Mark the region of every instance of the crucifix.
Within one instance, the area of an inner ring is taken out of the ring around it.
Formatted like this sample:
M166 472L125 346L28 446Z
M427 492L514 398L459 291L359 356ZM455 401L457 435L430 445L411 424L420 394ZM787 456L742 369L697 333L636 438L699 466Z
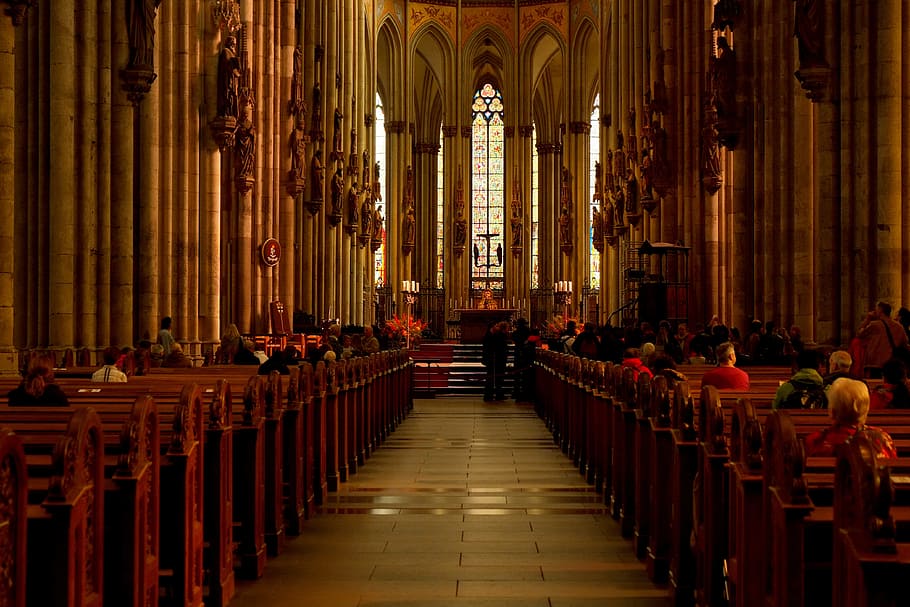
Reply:
M475 238L485 240L486 244L486 262L480 263L480 249L475 241L473 248L474 266L487 268L494 267L498 267L502 265L502 245L498 244L495 260L491 259L491 240L499 236L499 233L481 233L475 235Z

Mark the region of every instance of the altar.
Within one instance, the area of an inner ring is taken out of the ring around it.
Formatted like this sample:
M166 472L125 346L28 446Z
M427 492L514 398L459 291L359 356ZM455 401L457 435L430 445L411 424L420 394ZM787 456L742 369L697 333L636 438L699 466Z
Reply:
M506 308L504 309L459 309L454 311L460 314L461 343L466 344L472 344L481 343L488 327L492 323L503 321L510 321L518 310Z

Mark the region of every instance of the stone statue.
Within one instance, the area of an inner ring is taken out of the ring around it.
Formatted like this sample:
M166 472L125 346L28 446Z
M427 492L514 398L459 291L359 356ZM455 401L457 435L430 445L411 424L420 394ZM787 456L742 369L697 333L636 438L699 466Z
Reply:
M156 13L162 0L128 0L126 3L127 7L128 35L130 51L129 66L134 67L146 67L153 70L154 62L154 42Z
M331 189L331 213L332 223L335 224L343 217L342 201L343 189L343 169L339 166L332 178Z
M601 214L601 222L603 235L612 235L615 224L615 215L616 211L614 206L612 193L608 193L603 211Z
M454 227L454 240L453 244L456 248L465 246L467 233L466 228L466 223L463 219L461 220L456 220Z
M362 180L363 186L365 190L370 190L370 171L371 169L369 159L370 161L369 151L365 148L362 153Z
M561 170L561 176L560 199L559 198L560 205L568 211L569 200L570 196L569 187L569 171L564 165Z
M638 204L640 195L638 182L635 176L633 169L630 167L627 168L626 183L626 191L625 195L626 199L626 213L639 213Z
M642 198L653 199L652 188L652 162L648 148L643 147L641 152L642 158L640 163L641 181L641 190Z
M340 109L336 108L334 112L333 125L334 123L333 138L333 157L337 159L343 159L342 123L343 115Z
M374 215L372 225L373 230L371 240L371 250L376 251L382 245L383 219L381 212L381 207L377 207L374 212Z
M717 115L712 100L709 96L704 105L704 116L701 136L702 156L702 183L710 194L716 193L721 184L721 170L718 143L718 133L716 129Z
M369 196L365 196L361 205L360 216L361 228L360 232L368 238L371 236L373 229L372 225L374 216L373 206Z
M355 181L348 190L348 217L349 227L356 229L359 225L359 215L360 211L359 196L359 190L358 185Z
M377 160L374 167L374 178L372 183L373 193L373 200L379 202L377 201L382 201L382 197L380 175L380 165Z
M561 207L559 219L558 223L559 225L560 245L564 247L567 246L571 246L569 227L569 216L567 207Z
M250 116L251 110L247 104L242 111L235 135L235 177L240 178L245 178L252 177L253 173L255 158L255 144L256 132Z
M312 186L311 199L315 201L319 201L323 200L325 184L324 181L324 168L322 162L322 154L321 150L316 150L311 161L311 172Z
M798 41L800 68L824 66L825 62L823 56L823 37L821 8L819 0L794 0L796 4L795 9L795 35Z
M349 170L356 171L358 168L359 156L357 150L357 131L355 127L351 129L350 136Z
M592 214L592 239L594 248L599 251L602 250L604 237L602 215L599 206L594 206Z
M291 134L289 144L291 159L291 166L290 173L291 179L304 182L305 178L304 160L306 143L305 134L299 126L295 126Z
M407 249L413 248L416 242L416 217L413 205L409 205L406 210L406 214L404 219L403 240L403 246L409 248Z
M523 227L520 221L512 222L511 227L511 232L512 236L511 245L513 251L517 251L521 249L523 241Z
M218 74L218 94L217 107L219 116L238 118L239 81L240 83L241 69L240 62L237 56L236 39L232 36L228 36L225 41L219 57Z
M306 105L304 94L302 72L302 51L300 45L294 48L293 60L290 108L290 113L296 117L296 128L304 128Z

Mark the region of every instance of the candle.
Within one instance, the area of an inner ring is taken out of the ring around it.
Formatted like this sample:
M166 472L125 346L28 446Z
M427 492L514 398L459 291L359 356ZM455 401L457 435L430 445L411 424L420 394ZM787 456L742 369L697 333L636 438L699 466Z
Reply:
M419 293L420 286L419 282L415 281L414 283L415 287L415 289L414 289L416 293Z

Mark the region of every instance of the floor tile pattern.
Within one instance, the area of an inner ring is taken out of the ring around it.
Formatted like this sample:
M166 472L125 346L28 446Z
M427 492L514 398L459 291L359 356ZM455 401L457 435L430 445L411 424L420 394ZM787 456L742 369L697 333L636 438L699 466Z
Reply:
M552 442L552 438L530 407L511 403L483 403L479 398L416 400L414 411L305 527L303 535L288 542L282 555L268 563L263 580L240 583L231 607L294 606L359 607L589 607L597 606L669 607L669 592L650 583L629 542L620 537L618 527L603 508L600 497Z

